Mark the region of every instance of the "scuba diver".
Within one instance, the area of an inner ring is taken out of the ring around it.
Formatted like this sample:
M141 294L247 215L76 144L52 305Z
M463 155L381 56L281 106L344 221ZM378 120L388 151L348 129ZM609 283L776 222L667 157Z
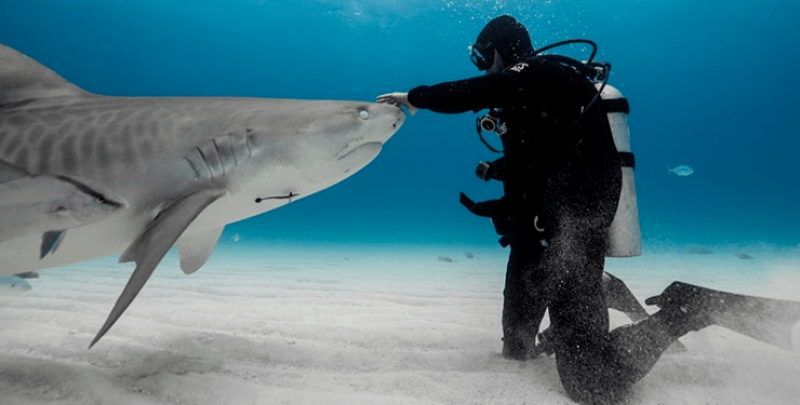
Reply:
M609 247L608 233L620 202L623 166L633 166L632 158L617 150L601 97L611 65L593 62L597 46L587 62L541 52L558 44L534 51L527 29L513 17L506 15L492 19L482 30L472 48L471 60L485 75L378 96L377 101L407 108L412 115L419 109L451 114L490 109L487 115L477 120L478 131L496 132L501 140L503 157L491 163L480 163L477 173L483 180L502 180L504 196L497 200L476 203L462 194L460 202L476 215L490 217L504 247L510 246L504 293L502 354L509 359L524 360L543 352L555 352L558 374L567 394L577 402L593 404L615 403L654 366L661 354L682 336L715 323L781 347L791 346L791 324L800 318L800 303L766 299L726 293L678 282L673 283L661 295L645 301L661 309L651 316L639 316L638 321L609 331L610 292L603 264ZM551 327L544 335L538 333L542 318L548 308ZM747 316L757 314L758 322ZM535 346L539 334L540 347Z

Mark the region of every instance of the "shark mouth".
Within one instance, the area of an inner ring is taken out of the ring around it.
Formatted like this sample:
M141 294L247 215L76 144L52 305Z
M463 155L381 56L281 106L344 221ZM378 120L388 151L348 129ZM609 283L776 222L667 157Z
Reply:
M337 160L342 161L360 157L362 158L366 158L370 155L373 155L367 159L367 163L373 159L381 151L382 147L382 143L378 142L367 142L345 152L341 155L337 157Z

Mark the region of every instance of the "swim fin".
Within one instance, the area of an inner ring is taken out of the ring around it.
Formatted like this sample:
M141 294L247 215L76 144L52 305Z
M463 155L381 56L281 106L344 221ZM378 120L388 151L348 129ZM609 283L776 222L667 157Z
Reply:
M661 310L685 314L684 319L689 323L684 327L689 330L698 330L703 327L715 324L771 345L787 350L792 350L792 329L800 319L800 302L766 298L730 293L706 288L676 281L666 288L661 295L649 298L645 302L649 305L659 306ZM695 326L691 322L701 320Z
M636 322L650 317L645 309L623 281L607 272L603 273L603 288L608 308L616 310L625 313L632 321Z
M608 308L622 312L635 323L641 321L650 317L650 315L622 280L604 271L602 284ZM681 341L675 340L669 348L669 352L684 352L688 350Z
M608 309L612 309L622 312L634 322L637 322L651 317L646 310L622 280L605 271L602 280L603 289ZM550 355L554 353L552 328L548 328L537 335L539 342L533 352L532 357L535 357L543 353ZM682 352L688 350L680 341L676 340L669 349L675 352Z

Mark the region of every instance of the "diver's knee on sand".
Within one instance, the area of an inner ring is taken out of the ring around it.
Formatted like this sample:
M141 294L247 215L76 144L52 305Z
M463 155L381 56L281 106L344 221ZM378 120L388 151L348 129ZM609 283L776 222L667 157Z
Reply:
M650 318L634 324L623 326L615 329L597 343L598 347L591 346L584 348L573 345L565 346L560 344L556 355L557 367L562 384L566 392L575 401L585 404L615 404L636 383L647 375L660 358L662 354L678 338L671 334L668 328L656 318Z

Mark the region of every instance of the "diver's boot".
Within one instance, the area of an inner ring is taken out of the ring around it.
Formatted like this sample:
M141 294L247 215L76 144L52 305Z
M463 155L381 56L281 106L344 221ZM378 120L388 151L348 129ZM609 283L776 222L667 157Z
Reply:
M646 300L647 305L657 305L662 309L652 316L660 322L663 322L673 336L678 337L691 331L696 331L715 324L766 343L788 350L792 348L791 334L794 324L800 320L800 302L757 297L724 292L675 281L660 295Z
M537 335L538 341L534 349L534 357L543 354L549 356L554 355L556 348L556 344L554 332L552 327L549 327Z

